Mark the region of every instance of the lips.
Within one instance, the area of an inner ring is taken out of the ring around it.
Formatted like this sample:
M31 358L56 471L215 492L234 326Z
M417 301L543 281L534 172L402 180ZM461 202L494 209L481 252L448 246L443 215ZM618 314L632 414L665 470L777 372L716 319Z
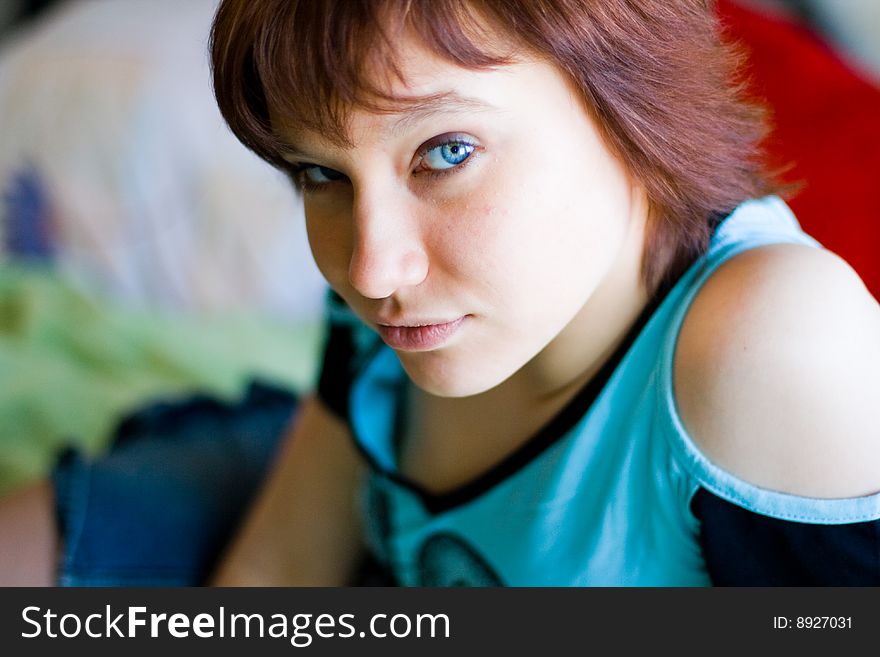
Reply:
M377 328L380 336L392 349L406 351L426 351L438 348L448 341L459 329L466 317L464 316L452 321L435 323L425 322L412 322L408 325L393 325L379 324Z

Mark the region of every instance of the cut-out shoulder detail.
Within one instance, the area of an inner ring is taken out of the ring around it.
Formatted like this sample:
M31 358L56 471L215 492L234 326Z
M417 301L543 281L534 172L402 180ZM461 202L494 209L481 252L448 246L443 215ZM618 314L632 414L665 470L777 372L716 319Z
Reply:
M679 413L687 431L709 460L733 475L762 488L817 498L841 498L868 495L880 489L880 308L850 267L832 253L800 245L778 244L743 252L719 267L695 297L681 329L674 361L674 387Z

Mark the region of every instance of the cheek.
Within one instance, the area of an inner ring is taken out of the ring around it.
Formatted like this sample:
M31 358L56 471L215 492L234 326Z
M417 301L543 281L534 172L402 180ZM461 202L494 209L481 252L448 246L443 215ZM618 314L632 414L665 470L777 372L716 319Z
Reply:
M510 230L509 209L500 200L504 196L491 184L497 176L482 176L479 186L468 186L453 196L428 198L421 204L422 216L417 220L422 227L422 238L430 257L433 283L444 287L448 283L472 289L487 281L488 274L497 264L498 258L494 255L498 245L502 244Z
M525 288L536 277L554 269L554 263L576 244L583 245L586 227L576 207L570 207L566 197L555 181L503 171L496 178L505 181L516 181L513 185L505 184L480 190L482 198L479 203L467 208L458 216L467 217L455 242L458 257L470 256L473 260L471 264L479 267L495 286Z
M568 285L586 284L608 268L618 252L624 238L630 213L631 190L627 179L617 164L602 152L566 153L560 148L557 166L542 167L522 190L519 205L529 213L527 239L536 253L535 257L544 263L545 268L556 270L560 277L574 277Z
M559 322L585 301L609 270L624 238L629 210L627 186L621 178L606 171L594 176L581 164L570 173L560 175L561 167L532 168L527 176L511 171L497 177L502 180L515 180L517 184L486 190L482 202L474 207L461 241L466 245L459 253L467 253L474 259L468 264L476 270L497 301L507 307L506 313L531 316L530 322Z
M306 210L306 221L307 235L312 255L319 270L331 286L338 291L348 280L348 268L350 257L350 235L348 235L347 223L322 213L310 213Z

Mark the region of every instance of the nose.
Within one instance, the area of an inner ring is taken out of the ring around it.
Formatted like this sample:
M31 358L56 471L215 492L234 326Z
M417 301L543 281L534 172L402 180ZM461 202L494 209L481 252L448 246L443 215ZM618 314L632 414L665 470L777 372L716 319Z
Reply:
M429 261L416 216L406 202L394 202L390 194L381 199L362 196L355 201L353 218L354 230L353 242L349 267L349 280L353 287L364 297L375 299L387 298L402 288L419 285L427 277Z

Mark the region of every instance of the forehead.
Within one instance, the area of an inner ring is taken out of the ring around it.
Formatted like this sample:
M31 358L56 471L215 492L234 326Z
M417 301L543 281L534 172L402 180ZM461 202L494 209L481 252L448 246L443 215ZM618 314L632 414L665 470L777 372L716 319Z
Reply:
M305 125L295 116L273 115L273 124L285 142L291 146L331 142L334 146L347 149L364 140L400 137L424 124L449 115L474 118L490 116L515 118L542 104L576 104L581 107L573 86L556 67L532 57L520 56L492 67L473 69L451 62L425 46L417 36L411 35L396 45L394 66L381 62L371 62L363 68L367 84L385 96L372 101L376 104L350 104L341 111L341 135L317 126Z
M311 132L342 146L351 145L352 124L358 115L416 115L443 110L478 110L480 104L468 86L480 87L480 73L492 73L494 78L509 65L522 61L524 57L515 56L511 37L505 37L472 10L455 12L459 18L426 23L417 11L401 14L393 4L373 13L373 20L348 26L353 30L348 36L331 26L325 40L304 32L305 24L287 34L288 47L276 52L276 57L261 57L257 63L257 70L265 97L266 117L274 133Z

